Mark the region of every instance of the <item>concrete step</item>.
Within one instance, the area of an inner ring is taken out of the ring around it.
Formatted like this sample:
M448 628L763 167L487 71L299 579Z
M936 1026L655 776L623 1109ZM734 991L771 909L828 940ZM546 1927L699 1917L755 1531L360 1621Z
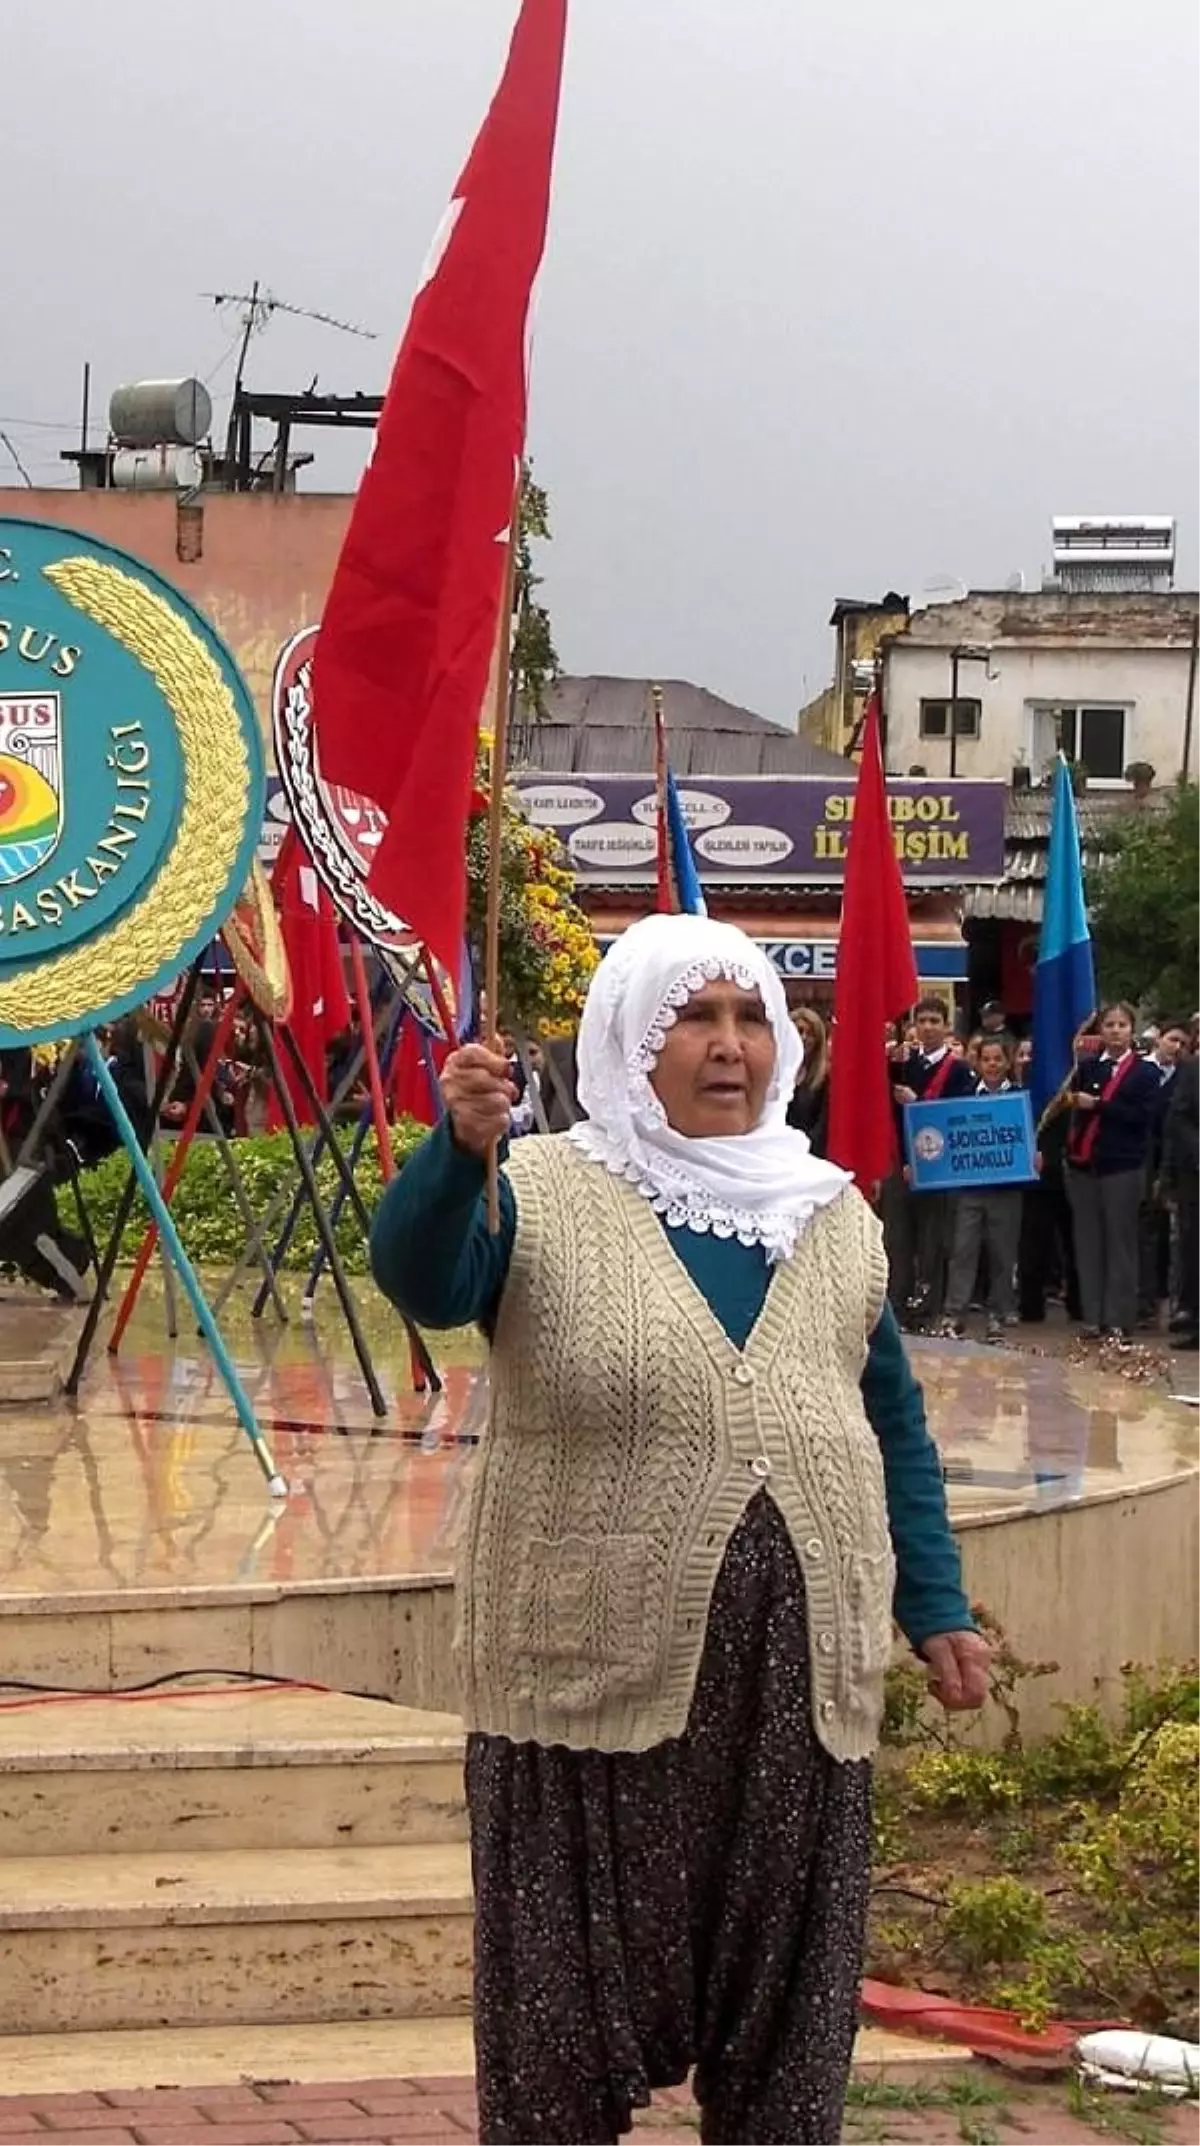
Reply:
M73 1358L84 1315L74 1306L66 1306L36 1290L6 1283L0 1287L0 1408L47 1403L58 1399Z
M183 1694L54 1701L0 1708L0 1857L135 1852L434 1843L465 1839L461 1725L458 1719L331 1693L237 1687Z
M472 1904L468 1850L454 1842L424 1845L8 1857L0 1875L0 2034L38 2034L123 2028L455 2016L469 2010L471 1985Z
M0 2096L237 2085L259 2082L285 2083L470 2077L474 2068L473 2026L469 2017L384 2019L353 2022L182 2027L0 2037Z
M249 2085L439 2079L468 2081L474 2070L473 2034L469 2016L352 2022L190 2027L0 2037L0 2095L84 2094ZM969 2050L925 2037L905 2037L864 2025L856 2038L854 2061L858 2076L911 2084L973 2063Z

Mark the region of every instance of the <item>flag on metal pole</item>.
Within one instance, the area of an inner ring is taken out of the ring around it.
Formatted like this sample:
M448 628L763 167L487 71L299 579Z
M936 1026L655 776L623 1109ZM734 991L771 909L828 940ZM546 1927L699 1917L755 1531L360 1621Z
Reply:
M880 732L880 697L876 686L867 704L846 866L838 944L830 1080L828 1157L852 1172L860 1188L869 1195L896 1165L897 1155L890 1072L885 1046L885 1029L911 1007L917 995L917 981L905 894L889 816Z
M655 735L656 805L656 905L659 913L708 914L694 857L682 802L669 761L662 689L656 685L651 689Z
M337 913L293 830L289 829L272 871L272 886L293 981L293 1004L288 1025L322 1102L328 1098L328 1056L331 1045L349 1029L351 1012L338 935ZM283 1056L282 1069L300 1123L315 1123L313 1109L287 1054ZM273 1092L268 1103L268 1127L275 1130L283 1121Z
M370 871L370 890L407 921L452 973L458 970L465 913L465 842L479 722L496 635L526 424L526 345L533 286L544 247L565 33L566 0L523 0L502 79L434 242L399 352L318 634L313 667L314 716L323 775L377 802L390 823Z
M666 771L666 820L670 864L676 895L676 907L686 913L706 916L707 908L701 887L682 804L673 773L668 763Z
M1033 1050L1030 1085L1034 1118L1039 1118L1070 1072L1074 1060L1074 1036L1097 1008L1093 950L1087 916L1076 803L1067 762L1060 754L1055 774L1045 896L1034 983Z

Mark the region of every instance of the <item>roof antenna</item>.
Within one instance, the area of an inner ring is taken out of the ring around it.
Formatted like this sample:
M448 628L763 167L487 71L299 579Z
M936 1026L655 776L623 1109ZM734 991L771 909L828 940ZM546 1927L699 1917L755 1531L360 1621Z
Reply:
M238 292L201 293L220 311L243 307L241 322L243 331L237 362L226 443L226 471L232 469L235 452L238 407L248 349L252 336L264 332L276 312L313 321L344 333L365 339L376 339L376 332L334 317L322 311L304 308L280 299L270 291L261 288L259 279L255 278L250 293Z

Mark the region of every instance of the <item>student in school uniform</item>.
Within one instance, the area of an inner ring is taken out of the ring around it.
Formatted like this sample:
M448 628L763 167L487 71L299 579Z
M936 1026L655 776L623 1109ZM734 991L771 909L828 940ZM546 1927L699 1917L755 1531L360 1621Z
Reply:
M954 1099L975 1093L976 1081L967 1063L953 1049L948 1006L939 996L922 997L913 1013L918 1047L892 1066L894 1103L900 1116L900 1152L904 1155L903 1112L915 1103ZM910 1196L914 1245L913 1283L907 1309L911 1324L925 1324L940 1318L944 1299L946 1267L951 1235L953 1194L924 1193Z
M1172 1321L1172 1349L1191 1350L1200 1345L1200 1108L1200 1063L1195 1055L1196 1039L1193 1025L1190 1050L1171 1085L1163 1142L1163 1194L1174 1210L1178 1234L1179 1268L1178 1310Z
M1188 1034L1186 1022L1169 1020L1157 1031L1152 1048L1144 1054L1146 1063L1157 1072L1159 1087L1140 1221L1139 1262L1139 1325L1158 1327L1160 1306L1171 1294L1171 1216L1161 1188L1164 1128L1178 1066L1187 1053Z
M1041 1324L1046 1322L1048 1300L1061 1294L1067 1318L1076 1324L1082 1317L1073 1235L1072 1213L1065 1186L1066 1148L1070 1111L1065 1083L1050 1101L1035 1129L1037 1149L1037 1178L1024 1188L1018 1258L1018 1313L1020 1324ZM1028 1089L1032 1065L1032 1043L1023 1040L1015 1055L1016 1086ZM1073 1041L1076 1058L1098 1048L1100 1040L1082 1029Z
M1067 1143L1066 1187L1072 1210L1085 1335L1092 1339L1105 1335L1128 1343L1137 1320L1139 1216L1159 1105L1160 1075L1134 1048L1135 1018L1129 1005L1114 1002L1101 1009L1101 1053L1077 1060L1070 1081L1071 1120Z
M953 1197L953 1228L945 1308L945 1333L960 1337L964 1331L964 1315L972 1300L982 1249L987 1254L987 1340L1000 1342L1005 1327L1016 1325L1015 1273L1022 1212L1022 1192L1019 1186L993 1186L965 1190ZM1014 1088L1011 1050L1006 1037L984 1036L980 1042L977 1093L988 1096L1008 1093Z

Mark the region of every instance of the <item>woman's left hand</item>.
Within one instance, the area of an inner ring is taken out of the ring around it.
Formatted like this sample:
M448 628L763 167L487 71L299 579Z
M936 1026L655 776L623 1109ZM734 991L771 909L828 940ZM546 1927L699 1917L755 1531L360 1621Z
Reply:
M920 1651L928 1667L930 1691L949 1712L978 1709L988 1694L991 1647L977 1630L964 1630L933 1635L922 1643Z

